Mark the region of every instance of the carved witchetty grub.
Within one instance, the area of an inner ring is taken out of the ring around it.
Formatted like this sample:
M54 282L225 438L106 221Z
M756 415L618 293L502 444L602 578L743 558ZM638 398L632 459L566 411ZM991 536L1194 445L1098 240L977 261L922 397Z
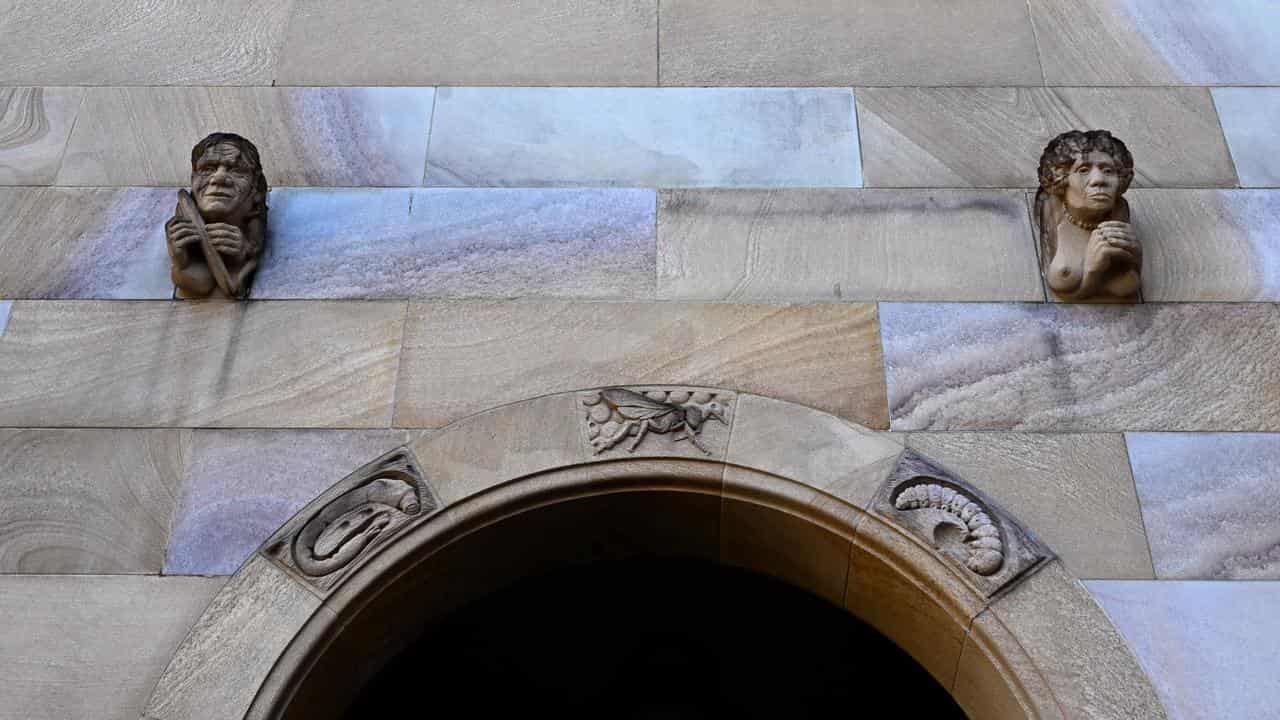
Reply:
M283 528L266 546L266 554L296 572L320 589L330 589L346 575L355 563L375 546L386 542L415 519L429 514L437 505L410 452L402 447L361 468L333 487L310 507Z
M904 453L894 471L881 487L872 505L873 511L905 527L933 547L941 555L963 569L962 577L987 597L994 595L1052 558L1052 552L1008 514L968 483L909 449Z
M698 439L707 421L715 420L727 426L728 402L720 393L701 389L627 388L615 387L583 392L580 397L584 408L587 439L596 455L629 441L623 446L628 453L633 452L651 434L670 435L672 442L686 440L704 454L712 454Z

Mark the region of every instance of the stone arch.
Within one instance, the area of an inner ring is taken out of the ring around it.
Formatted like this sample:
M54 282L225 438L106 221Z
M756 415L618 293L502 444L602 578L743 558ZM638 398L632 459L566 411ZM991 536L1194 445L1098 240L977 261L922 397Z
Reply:
M904 448L898 439L792 403L716 388L649 386L628 389L685 410L676 419L697 427L697 443L679 438L680 425L622 435L616 396L595 390L555 394L495 408L436 431L363 467L316 498L259 548L224 586L176 652L147 704L149 720L308 718L306 708L330 707L364 683L341 658L389 659L414 627L527 574L563 565L654 551L714 560L772 575L842 606L908 651L974 718L1164 718L1156 693L1124 642L1078 580L1029 532L972 484ZM723 408L724 422L700 416L715 402Z

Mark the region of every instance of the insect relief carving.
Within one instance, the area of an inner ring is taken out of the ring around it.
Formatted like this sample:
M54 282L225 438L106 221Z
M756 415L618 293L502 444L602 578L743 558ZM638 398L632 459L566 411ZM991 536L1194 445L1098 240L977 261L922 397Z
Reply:
M686 440L704 454L711 454L698 437L709 421L716 421L728 427L728 404L718 393L704 390L656 389L641 391L615 387L583 392L581 398L585 411L586 430L588 441L597 455L624 443L627 452L633 452L651 434L670 435L673 442Z
M893 501L895 508L906 511L928 508L939 509L952 518L954 522L963 528L963 544L968 547L968 557L965 563L969 569L983 576L990 576L997 572L1004 563L1004 545L998 528L992 518L981 505L962 491L939 482L927 482L901 487ZM935 536L939 534L935 528Z

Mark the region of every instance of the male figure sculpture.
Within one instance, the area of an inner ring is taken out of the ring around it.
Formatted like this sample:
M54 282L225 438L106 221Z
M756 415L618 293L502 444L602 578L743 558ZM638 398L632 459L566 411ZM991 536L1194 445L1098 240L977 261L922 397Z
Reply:
M245 298L264 247L267 221L267 185L257 149L249 140L231 133L214 133L200 141L192 150L191 191L180 190L176 214L166 223L165 232L171 264L171 277L181 298L209 297L216 289L229 298Z
M1039 167L1040 188L1036 198L1036 215L1039 222L1044 276L1049 287L1060 300L1076 302L1132 302L1136 300L1141 280L1142 250L1130 224L1128 203L1122 197L1134 175L1133 158L1123 143L1105 130L1066 132L1054 138L1043 151Z

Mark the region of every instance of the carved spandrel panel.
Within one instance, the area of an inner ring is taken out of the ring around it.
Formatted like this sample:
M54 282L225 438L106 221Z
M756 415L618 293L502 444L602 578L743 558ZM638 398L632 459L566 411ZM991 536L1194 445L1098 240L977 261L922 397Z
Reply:
M264 546L264 554L319 590L328 591L335 587L378 546L385 545L417 519L426 517L440 506L408 448L399 448L362 467L334 486L318 500L284 526Z
M982 594L991 597L1017 581L1027 573L1053 558L1052 552L1006 512L968 483L915 452L908 450L902 456L896 468L879 490L871 506L874 512L909 530L961 569L961 575Z
M578 395L583 414L583 428L591 455L678 452L695 456L710 456L722 453L727 439L733 393L704 388L661 386L606 387L582 392Z

